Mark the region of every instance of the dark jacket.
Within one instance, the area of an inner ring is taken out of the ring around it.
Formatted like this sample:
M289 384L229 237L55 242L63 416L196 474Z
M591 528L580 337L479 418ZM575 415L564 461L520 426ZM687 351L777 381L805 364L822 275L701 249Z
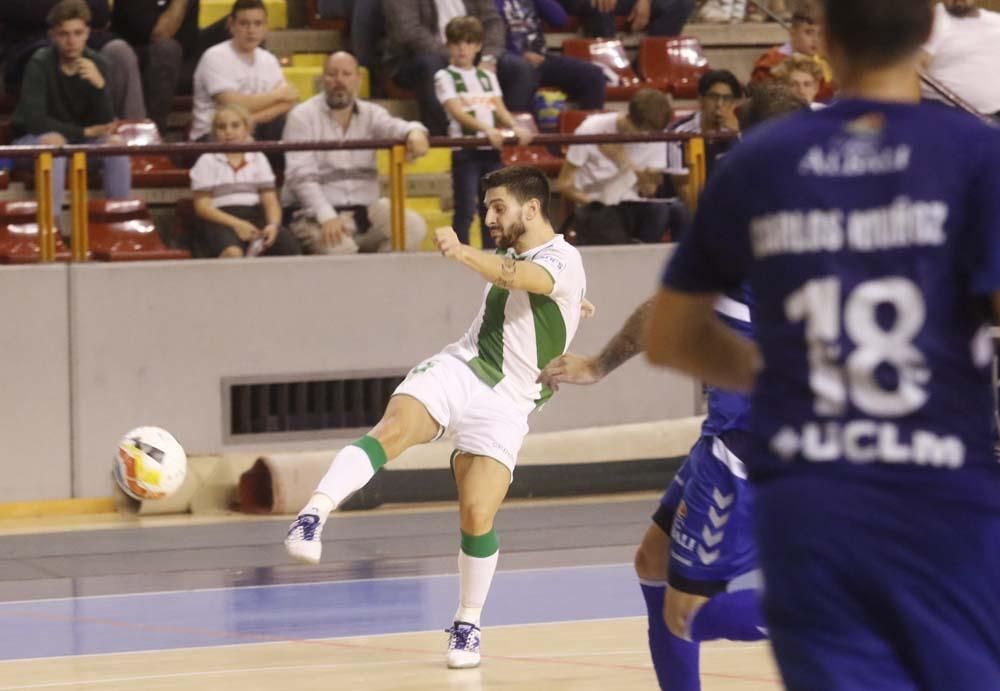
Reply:
M159 17L168 8L169 0L123 0L115 2L112 12L111 26L113 31L135 47L150 45L152 38L152 32ZM185 58L191 59L197 56L199 49L199 33L198 18L200 10L200 0L188 0L188 7L181 25L174 37L182 46Z
M383 0L383 9L385 17L391 60L398 61L413 55L427 53L438 53L448 57L447 47L439 35L438 18L435 0ZM505 31L503 22L497 12L494 0L463 0L468 15L477 17L482 23L484 28L483 54L498 57L504 52Z
M28 134L38 135L50 132L59 132L71 143L81 143L85 142L84 127L109 123L115 120L107 88L99 89L80 77L63 75L60 70L56 50L50 46L37 51L28 63L17 106L12 121L12 133L16 138ZM108 66L101 55L87 48L83 55L94 62L107 81Z

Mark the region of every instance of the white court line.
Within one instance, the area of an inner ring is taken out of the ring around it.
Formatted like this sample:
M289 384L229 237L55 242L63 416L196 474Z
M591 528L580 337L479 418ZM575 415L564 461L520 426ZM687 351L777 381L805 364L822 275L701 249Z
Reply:
M345 643L355 640L429 634L444 634L444 627L438 627L433 629L425 630L315 638L292 638L261 641L251 641L213 645L160 648L114 652L17 658L0 660L0 666L47 660L69 660L115 656L204 651L232 648L288 644L302 644L330 642ZM491 625L484 628L488 630L521 627L533 627L582 623L624 621L646 619L643 615L620 617L592 618L516 624ZM363 650L366 646L359 643L358 647Z
M235 674L318 669L326 669L393 666L426 662L426 658L384 662L346 663L332 663L307 665L234 668L225 669L152 675L142 675L71 681L49 682L42 683L0 687L0 691L13 691L27 689L35 689L93 685L196 677L221 676Z
M7 605L15 605L72 601L82 601L102 599L213 592L234 591L277 588L294 586L299 587L354 583L389 582L405 580L456 578L458 574L456 573L420 574L405 576L392 576L373 578L361 578L337 580L283 583L237 586L224 586L208 588L170 590L62 597L18 600L0 601L0 610ZM503 570L498 570L498 574L513 574L588 569L620 567L632 567L632 563L611 563L607 564L594 564L557 567L543 567Z

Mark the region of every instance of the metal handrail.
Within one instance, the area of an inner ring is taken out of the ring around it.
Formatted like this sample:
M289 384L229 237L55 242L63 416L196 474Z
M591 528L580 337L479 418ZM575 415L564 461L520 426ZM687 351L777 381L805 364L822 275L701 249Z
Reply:
M71 176L72 256L75 261L86 261L89 249L87 202L86 156L173 154L183 153L188 156L206 153L235 152L262 152L356 150L388 149L390 157L390 196L391 238L394 251L405 249L405 176L406 148L404 139L380 139L376 140L271 142L254 142L231 144L212 142L151 144L147 145L97 144L51 146L44 145L0 147L0 154L12 158L33 158L50 166L53 156L72 156ZM737 137L738 133L680 133L663 131L626 134L577 135L573 134L537 134L531 142L535 145L571 145L621 143L693 142L688 151L688 160L692 168L691 202L696 203L698 193L704 184L706 167L704 141L727 140ZM54 261L54 220L49 210L51 203L51 173L44 174L42 165L36 175L38 193L40 237L43 261ZM432 148L480 148L486 143L482 137L431 137L428 142ZM518 146L518 139L511 137L504 139L505 145Z

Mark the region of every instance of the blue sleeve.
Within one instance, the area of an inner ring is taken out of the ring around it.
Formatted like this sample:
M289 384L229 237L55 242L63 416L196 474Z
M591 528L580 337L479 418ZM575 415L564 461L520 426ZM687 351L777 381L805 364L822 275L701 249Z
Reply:
M697 293L729 292L739 288L747 276L752 259L749 240L750 211L749 206L751 188L742 172L748 165L742 157L739 161L733 156L722 161L716 173L709 181L700 199L693 226L684 236L673 256L668 262L662 280L663 286L680 292Z
M975 294L986 295L1000 290L1000 133L996 130L983 128L984 132L975 140L975 146L981 150L979 169L971 188L968 232L971 240L965 248L971 281L971 289Z
M536 10L541 18L546 22L556 28L563 28L568 24L569 18L567 13L557 0L534 0Z

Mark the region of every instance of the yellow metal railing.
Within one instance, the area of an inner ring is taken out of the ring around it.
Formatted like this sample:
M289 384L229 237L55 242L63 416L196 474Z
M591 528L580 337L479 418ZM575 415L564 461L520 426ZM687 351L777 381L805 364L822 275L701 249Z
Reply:
M389 184L391 211L391 237L393 249L399 251L406 248L405 217L406 191L406 147L402 142L394 140L358 140L335 142L257 142L235 145L225 145L213 143L187 144L161 144L144 146L110 145L85 145L58 147L14 147L6 152L17 157L34 156L38 209L37 215L42 262L54 262L56 249L56 233L53 206L53 155L71 155L70 182L72 227L71 232L72 257L74 261L86 261L89 255L87 153L104 155L169 154L184 152L189 155L225 151L283 152L293 150L389 149ZM654 143L680 141L685 143L685 159L690 172L686 201L694 210L707 177L706 143L704 137L669 133L646 134L642 135L538 135L533 143L541 145L616 143ZM431 147L458 147L481 146L482 142L474 138L455 138L435 137L430 140ZM514 140L508 140L507 145L517 144Z

